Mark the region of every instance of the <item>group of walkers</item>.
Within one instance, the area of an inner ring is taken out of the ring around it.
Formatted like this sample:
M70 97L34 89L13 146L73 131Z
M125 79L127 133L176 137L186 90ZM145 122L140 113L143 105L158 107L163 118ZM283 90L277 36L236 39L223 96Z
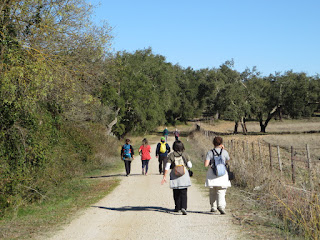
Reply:
M167 183L167 173L171 168L170 177L170 188L173 189L173 196L175 204L174 212L180 212L184 215L187 215L187 190L191 185L190 174L189 173L192 166L189 155L184 152L185 148L183 143L175 136L175 141L172 146L173 153L167 141L164 130L164 137L161 137L161 141L157 144L156 151L156 156L159 162L159 174L163 174L161 184ZM228 152L224 149L223 140L221 137L217 136L213 140L214 149L208 151L203 165L208 168L206 177L205 186L209 188L209 193L210 211L215 212L219 211L221 214L225 214L226 201L225 198L227 188L231 186L226 165L230 159ZM142 167L142 175L148 175L148 165L151 158L151 148L146 138L144 138L139 149L139 154L141 155ZM121 157L125 164L126 176L130 176L131 162L134 158L134 150L130 144L130 140L127 139L121 150Z

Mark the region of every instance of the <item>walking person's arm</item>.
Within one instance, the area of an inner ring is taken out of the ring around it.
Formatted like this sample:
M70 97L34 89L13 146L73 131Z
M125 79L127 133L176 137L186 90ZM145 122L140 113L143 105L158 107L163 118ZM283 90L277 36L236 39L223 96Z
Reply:
M156 158L158 158L160 146L159 142L156 148L156 152L155 155L156 153Z
M166 179L167 172L169 171L171 164L170 162L167 162L164 173L162 181L161 180L161 185L162 185L167 182Z
M206 156L206 160L204 162L204 166L206 167L210 166L211 157L211 153L213 155L212 151L208 151L207 155Z
M123 156L124 150L122 146L121 150L121 154L120 152L121 159L123 159Z
M132 146L133 145L130 145L132 156L133 161L134 159L134 150Z

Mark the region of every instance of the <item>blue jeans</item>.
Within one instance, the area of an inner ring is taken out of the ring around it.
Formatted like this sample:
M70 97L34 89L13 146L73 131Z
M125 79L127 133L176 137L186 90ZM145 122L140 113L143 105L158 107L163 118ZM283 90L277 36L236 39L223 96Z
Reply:
M142 162L142 169L146 168L145 169L145 173L149 172L148 171L148 168L149 160L141 160Z

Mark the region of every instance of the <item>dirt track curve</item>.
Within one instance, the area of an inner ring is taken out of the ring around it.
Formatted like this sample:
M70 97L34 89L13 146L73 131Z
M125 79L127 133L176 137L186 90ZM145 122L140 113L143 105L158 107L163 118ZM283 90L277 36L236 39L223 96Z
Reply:
M42 236L41 239L60 240L89 240L91 239L100 240L113 239L111 240L134 239L172 239L176 240L183 239L194 239L201 240L208 239L212 240L217 239L240 239L241 234L239 228L232 224L230 212L225 215L209 212L210 207L206 192L200 190L200 188L194 184L188 189L188 215L183 215L173 212L174 204L172 191L169 187L169 183L162 185L160 184L162 177L158 172L158 161L154 156L156 146L152 144L152 158L149 164L149 175L145 176L141 174L141 161L138 155L132 163L131 175L127 178L123 172L120 185L111 193L100 201L90 207L79 214L68 224L62 227L59 231L46 236Z

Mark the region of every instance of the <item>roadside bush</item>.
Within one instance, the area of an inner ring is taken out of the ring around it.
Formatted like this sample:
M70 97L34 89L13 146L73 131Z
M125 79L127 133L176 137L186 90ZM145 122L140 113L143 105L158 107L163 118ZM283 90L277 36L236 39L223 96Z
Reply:
M36 113L30 114L25 116L25 121L16 122L5 131L1 131L0 142L0 146L1 150L0 155L0 172L1 176L0 181L1 192L0 197L0 216L4 216L5 212L16 212L20 206L32 203L38 201L45 201L48 192L54 192L56 188L64 182L74 177L81 176L87 172L97 168L102 168L111 167L115 164L106 157L116 155L116 148L118 141L114 138L109 136L105 136L105 127L96 123L82 122L72 122L63 120L44 108L40 108Z

